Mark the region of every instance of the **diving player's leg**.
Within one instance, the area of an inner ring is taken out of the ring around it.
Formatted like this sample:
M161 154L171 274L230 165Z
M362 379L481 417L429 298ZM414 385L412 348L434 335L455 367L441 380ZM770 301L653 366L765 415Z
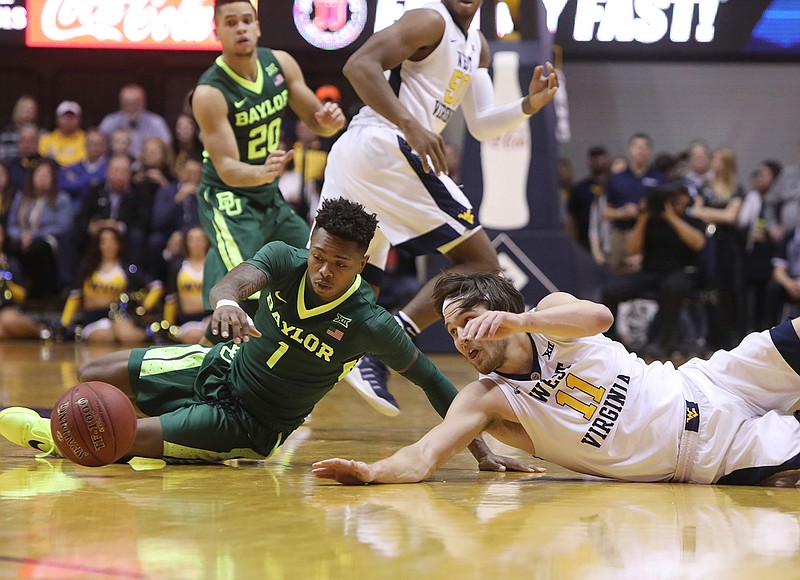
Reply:
M123 391L130 397L135 397L132 391L128 369L128 365L132 349L114 352L103 355L83 363L78 370L78 378L80 382L97 381L105 382L113 385Z
M794 415L771 410L763 416L745 420L738 428L727 450L722 450L725 454L720 471L725 474L715 483L722 484L745 485L756 485L760 484L779 485L784 484L800 471L800 418ZM771 481L776 475L780 481Z

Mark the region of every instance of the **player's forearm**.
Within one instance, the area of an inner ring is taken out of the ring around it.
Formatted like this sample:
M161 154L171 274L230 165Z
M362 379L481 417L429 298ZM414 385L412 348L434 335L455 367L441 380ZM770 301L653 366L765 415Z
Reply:
M500 136L525 121L534 113L527 98L520 99L503 105L495 105L493 85L486 68L479 68L474 74L470 82L470 97L464 101L462 106L466 122L470 132L477 140L484 141Z
M209 301L212 306L216 305L218 301L224 299L237 301L248 297L266 287L267 281L266 275L259 269L247 263L241 263L235 267L223 277L223 279L212 288L209 293Z
M411 483L418 482L429 477L435 472L436 464L422 452L419 443L402 448L390 457L370 465L371 483Z
M267 173L264 165L251 165L231 158L215 162L215 167L220 178L227 186L236 188L243 187L258 187L272 182L275 179Z
M529 311L521 314L524 331L567 338L580 338L590 336L607 331L613 323L613 316L609 309L604 305L585 300L578 300L570 303L551 307L543 310Z

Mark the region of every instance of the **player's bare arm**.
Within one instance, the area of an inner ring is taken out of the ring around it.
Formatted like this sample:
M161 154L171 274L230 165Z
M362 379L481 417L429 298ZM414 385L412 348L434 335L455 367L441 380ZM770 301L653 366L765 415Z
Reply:
M421 60L437 47L444 34L445 22L441 15L431 9L416 9L406 13L394 24L370 37L346 62L343 72L363 102L403 131L406 141L420 157L425 171L438 173L447 173L444 144L441 136L424 128L399 101L384 76L384 71L397 67L406 59Z
M321 136L332 136L343 128L345 121L345 116L338 104L330 102L323 104L312 90L307 86L301 68L295 59L285 51L274 50L273 54L281 66L286 82L289 96L288 101L289 106L310 129Z
M590 336L607 331L613 323L613 315L606 306L586 300L582 300L563 292L557 292L547 296L540 301L535 310L517 314L503 311L486 311L466 322L464 329L465 337L469 339L501 339L520 332L533 332L565 338L580 338Z
M260 333L244 310L238 304L238 300L246 298L267 286L267 277L261 270L247 263L241 263L225 275L222 280L211 289L209 295L209 302L215 306L211 322L212 334L220 334L224 339L232 338L236 343L247 342L250 336L261 337Z
M195 90L192 99L192 110L201 132L204 146L208 152L218 174L224 183L231 187L253 187L270 183L276 179L285 165L292 157L292 152L272 151L263 165L251 165L240 161L239 153L234 133L228 121L228 105L221 91L209 85L198 85Z
M496 417L491 413L486 396L488 392L487 386L477 382L466 386L454 400L443 422L436 426L417 442L401 449L388 458L369 464L359 461L336 458L313 463L313 473L316 477L335 480L346 485L354 485L366 483L414 483L430 477L438 467L450 460L457 453L465 449L471 441L489 426Z

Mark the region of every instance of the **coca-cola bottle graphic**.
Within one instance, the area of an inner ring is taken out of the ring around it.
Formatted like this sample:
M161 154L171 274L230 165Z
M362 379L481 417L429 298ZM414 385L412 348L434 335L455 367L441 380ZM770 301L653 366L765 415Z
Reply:
M531 153L531 133L529 121L524 121L511 130L495 138L481 143L481 160L483 179L483 197L479 212L479 220L487 228L499 230L519 229L528 225L530 216L528 203L527 184ZM495 105L500 105L519 100L522 96L518 75L519 65L519 56L517 52L501 51L494 54L492 65L494 94Z

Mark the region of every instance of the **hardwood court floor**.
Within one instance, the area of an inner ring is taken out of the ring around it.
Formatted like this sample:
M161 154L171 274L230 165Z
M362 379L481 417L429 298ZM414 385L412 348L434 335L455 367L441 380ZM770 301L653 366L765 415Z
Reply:
M394 375L391 384L404 413L393 419L375 413L348 387L340 384L316 408L311 419L268 462L219 466L175 466L139 471L126 464L89 469L58 459L36 460L33 453L0 440L0 578L336 579L531 578L553 579L750 578L788 579L800 577L800 489L740 488L670 484L626 484L579 476L547 463L547 475L478 473L469 453L460 454L428 482L414 485L383 485L349 488L311 477L310 464L317 459L336 456L374 460L420 437L438 419L419 389ZM103 351L78 344L0 343L0 404L49 407L64 389L74 384L76 364ZM474 374L455 354L432 357L460 387ZM516 453L490 440L495 450Z

